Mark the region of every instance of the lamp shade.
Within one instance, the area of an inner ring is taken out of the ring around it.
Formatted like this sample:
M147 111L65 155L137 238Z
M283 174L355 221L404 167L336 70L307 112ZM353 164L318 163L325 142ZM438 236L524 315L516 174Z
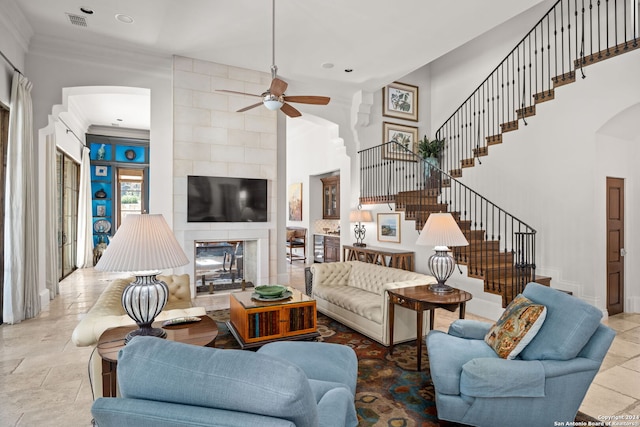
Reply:
M352 222L373 222L371 211L367 210L363 210L357 209L358 210L353 210L350 212L349 221Z
M131 272L152 271L181 266L189 263L189 261L164 218L161 214L143 214L139 215L127 215L94 269L101 271L124 272Z
M449 213L431 213L428 218L426 223L416 242L417 245L433 246L438 247L445 247L466 246L469 244L452 215Z

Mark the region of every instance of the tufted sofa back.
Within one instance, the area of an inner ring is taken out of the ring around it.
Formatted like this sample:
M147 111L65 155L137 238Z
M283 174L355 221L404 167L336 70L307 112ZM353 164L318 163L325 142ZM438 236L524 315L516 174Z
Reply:
M424 275L417 273L399 269L372 264L359 261L346 261L352 264L351 273L349 279L349 286L359 288L374 293L379 294L383 294L383 285L393 282L405 281L424 278Z
M169 295L165 310L181 308L182 309L192 307L191 298L190 278L188 274L183 274L181 275L157 276L158 279L164 281L167 285L169 289Z
M124 289L135 277L126 277L113 280L105 289L91 308L75 328L72 337L72 341L79 346L93 345L98 339L101 333L108 328L131 324L131 320L124 310L121 300ZM158 279L164 281L169 289L169 295L167 303L163 309L163 313L174 309L186 310L192 307L191 299L190 278L188 274L177 275L157 276ZM172 317L178 317L185 314L177 314Z

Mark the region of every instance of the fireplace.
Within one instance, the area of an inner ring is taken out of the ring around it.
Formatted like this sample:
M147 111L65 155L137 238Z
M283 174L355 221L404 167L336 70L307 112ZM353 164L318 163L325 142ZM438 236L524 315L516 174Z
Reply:
M256 278L255 273L256 255L256 241L230 240L226 241L195 241L194 272L195 285L197 294L211 294L216 292L253 287Z
M185 251L190 261L189 264L177 270L176 274L188 273L191 278L191 294L196 298L207 298L210 294L210 284L212 284L213 295L223 296L232 287L237 290L241 289L243 278L246 286L252 285L257 286L269 283L269 230L264 228L254 229L249 226L244 229L202 230L188 230L178 239L183 239L183 247L192 249Z

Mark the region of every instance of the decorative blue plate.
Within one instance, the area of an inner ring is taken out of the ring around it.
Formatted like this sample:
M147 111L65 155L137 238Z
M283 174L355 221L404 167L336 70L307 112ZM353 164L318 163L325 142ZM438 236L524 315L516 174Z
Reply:
M103 219L95 222L93 226L95 232L102 233L107 233L109 232L111 228L111 223L107 220Z

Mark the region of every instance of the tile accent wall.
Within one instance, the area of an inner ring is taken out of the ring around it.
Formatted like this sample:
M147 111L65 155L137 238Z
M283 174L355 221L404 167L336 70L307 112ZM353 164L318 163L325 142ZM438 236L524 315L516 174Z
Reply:
M189 58L175 56L173 64L174 127L173 162L174 232L188 255L192 260L193 242L201 235L204 240L244 239L259 236L268 244L260 245L259 263L258 267L260 284L276 281L275 221L278 207L275 202L277 178L277 113L260 106L243 113L235 112L240 108L259 102L259 98L226 94L215 90L224 89L259 95L268 88L271 80L270 74ZM187 223L187 175L224 176L267 179L269 199L269 223ZM190 274L192 283L194 279L194 266L192 262L181 271Z

